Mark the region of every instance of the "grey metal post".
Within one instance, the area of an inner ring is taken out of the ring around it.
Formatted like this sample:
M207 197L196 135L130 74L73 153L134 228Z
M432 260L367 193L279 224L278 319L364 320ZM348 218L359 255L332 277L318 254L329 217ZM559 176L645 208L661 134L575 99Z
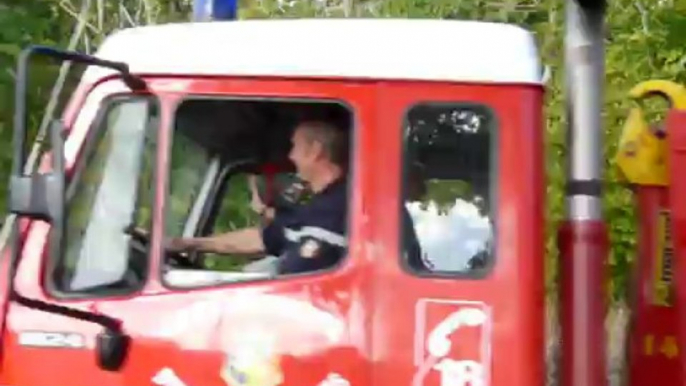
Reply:
M603 132L602 117L604 70L604 9L602 0L581 2L589 5L585 7L580 6L578 0L566 0L565 58L568 128L567 135L569 147L567 198L567 219L572 220L595 220L601 217L600 183L603 161Z

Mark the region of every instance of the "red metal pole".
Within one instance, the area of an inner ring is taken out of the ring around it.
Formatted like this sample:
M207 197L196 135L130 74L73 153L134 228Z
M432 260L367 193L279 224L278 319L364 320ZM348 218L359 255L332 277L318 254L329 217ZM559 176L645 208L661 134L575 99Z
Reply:
M608 249L607 229L603 221L566 221L561 225L558 236L561 262L560 283L560 315L562 340L561 386L603 386L607 384L606 371L606 337L604 323L606 309L605 290L605 273L604 264Z

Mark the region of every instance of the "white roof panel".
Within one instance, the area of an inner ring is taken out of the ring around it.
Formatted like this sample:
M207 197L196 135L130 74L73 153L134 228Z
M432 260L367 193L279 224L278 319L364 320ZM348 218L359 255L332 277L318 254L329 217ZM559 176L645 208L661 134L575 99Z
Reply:
M96 55L105 59L127 62L134 73L174 75L185 74L224 76L254 76L351 78L542 84L542 70L535 41L531 33L514 25L469 21L402 19L271 19L200 23L184 23L141 27L123 30L107 38ZM103 70L92 67L87 73L87 77L104 75Z

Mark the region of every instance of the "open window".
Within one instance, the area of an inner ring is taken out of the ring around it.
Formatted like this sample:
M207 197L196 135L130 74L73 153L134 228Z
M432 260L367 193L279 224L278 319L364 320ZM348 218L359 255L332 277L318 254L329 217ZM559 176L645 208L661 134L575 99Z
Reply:
M347 130L351 129L351 112L341 103L335 102L300 100L248 100L205 98L192 98L180 103L176 113L171 146L167 206L165 218L165 232L167 237L203 237L251 227L262 227L267 220L260 213L263 206L289 211L306 201L309 195L305 183L301 181L288 157L291 147L291 136L298 122L305 120L325 120ZM243 256L193 252L180 259L167 252L163 280L172 287L196 287L250 280L262 280L276 277L276 263L279 256Z

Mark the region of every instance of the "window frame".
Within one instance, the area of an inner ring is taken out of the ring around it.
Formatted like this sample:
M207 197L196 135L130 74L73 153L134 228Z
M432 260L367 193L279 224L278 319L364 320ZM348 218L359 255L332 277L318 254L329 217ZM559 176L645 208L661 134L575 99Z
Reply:
M344 99L331 97L285 96L226 94L221 95L202 93L186 95L178 100L173 107L167 127L160 128L168 131L168 144L165 150L166 152L167 164L162 172L165 172L164 199L166 203L170 198L170 171L172 151L176 134L177 112L184 103L190 101L209 100L207 101L218 100L228 102L265 102L300 103L311 104L318 103L327 105L336 104L346 109L350 116L349 155L353 155L359 139L359 125L357 112L351 103ZM311 272L248 279L190 286L177 286L167 280L165 276L168 266L165 262L167 258L163 248L158 273L162 286L172 291L200 291L210 289L232 288L237 286L267 283L283 283L304 278L316 279L328 276L342 268L350 260L350 243L346 252L337 263L327 268ZM352 198L355 191L351 183L358 170L358 166L353 157L348 157L348 183L346 197L349 203L353 202ZM352 206L348 205L346 219L346 239L350 240L352 225ZM224 175L226 185L224 194L230 189L228 182L235 173L229 169ZM163 237L167 237L166 223L167 209L162 214ZM242 170L241 166L235 169ZM205 202L204 206L211 205ZM259 160L255 163L259 166Z
M197 236L197 230L200 226L207 206L214 196L217 181L222 175L222 170L223 166L220 157L216 156L211 158L207 168L204 172L205 178L199 189L198 195L193 202L187 215L181 231L181 236L186 237L189 231L192 231L192 236Z
M76 155L71 172L67 171L65 177L66 181L65 194L65 210L69 217L69 207L72 203L79 183L83 177L89 163L90 158L106 134L109 128L105 123L109 115L119 104L134 101L147 100L157 111L161 117L162 105L157 95L147 93L139 94L124 92L114 92L103 97L98 105L98 111L95 113ZM45 264L42 274L43 286L48 296L56 300L105 299L126 296L134 296L142 291L150 278L149 264L152 248L148 248L146 256L146 268L138 285L121 289L102 289L79 291L64 291L55 283L54 276L57 269L64 265L66 257L66 247L59 256L54 256L50 248L46 248L43 253ZM152 189L151 193L153 205L157 189L156 180L159 166L157 160L158 146L155 146L155 155L152 165ZM152 138L158 142L162 120L158 119L157 126L146 130L153 130ZM135 198L134 213L138 213L139 197ZM66 231L62 242L65 246L69 243ZM146 138L151 134L145 133ZM143 152L138 156L143 157Z
M400 169L399 204L397 208L398 218L398 232L399 262L401 269L405 274L423 279L472 280L483 280L488 278L492 273L498 260L499 251L498 238L498 220L499 186L500 134L499 130L501 126L499 117L494 108L483 101L459 100L443 100L424 99L413 101L404 108L399 132L401 136ZM486 262L483 267L472 270L451 272L447 271L419 271L412 268L405 257L406 251L404 239L404 230L407 225L414 227L414 224L407 224L402 215L408 194L409 188L408 180L411 162L410 152L409 133L406 128L410 126L409 116L413 109L427 105L431 107L446 108L468 108L485 114L487 118L489 138L488 217L492 224L492 241L490 258Z

